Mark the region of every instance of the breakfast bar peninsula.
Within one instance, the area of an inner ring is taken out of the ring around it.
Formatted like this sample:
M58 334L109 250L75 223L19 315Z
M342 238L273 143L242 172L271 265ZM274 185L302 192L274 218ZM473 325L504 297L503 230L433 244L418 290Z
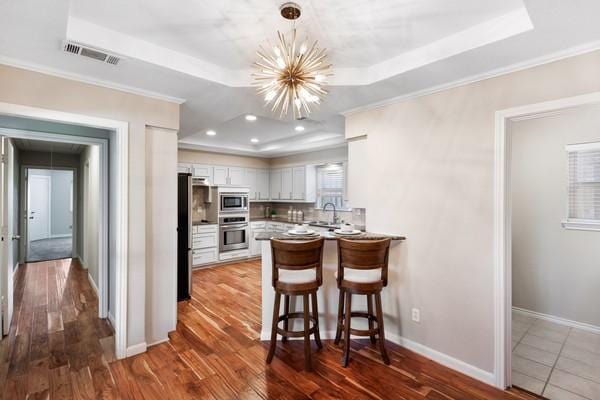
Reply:
M271 239L300 241L313 240L320 235L325 241L323 252L323 283L318 292L320 334L322 339L333 339L336 331L338 292L335 276L338 260L336 240L340 237L353 240L378 240L388 238L392 238L392 247L405 240L404 236L362 232L356 235L338 235L333 232L322 232L317 235L292 235L280 232L263 232L257 234L256 240L261 241L262 271L262 321L261 340L269 340L273 314L274 292L272 285L272 266ZM291 310L301 311L303 299L292 297L290 303ZM357 298L356 308L366 308L366 303L364 299ZM294 324L301 324L301 321L293 321Z

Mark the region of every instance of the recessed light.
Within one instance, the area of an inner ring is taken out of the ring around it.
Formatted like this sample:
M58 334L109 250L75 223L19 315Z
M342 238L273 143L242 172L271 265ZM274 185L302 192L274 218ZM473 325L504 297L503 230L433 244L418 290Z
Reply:
M254 121L258 118L254 115L249 114L245 116L245 119L248 121Z
M206 130L206 135L211 136L215 136L216 134L217 133L213 130L208 130L207 132Z
M252 138L249 140L253 143L258 143L259 141L260 140L256 138Z
M299 125L295 127L295 130L299 132L301 132L305 130L305 128L301 125Z

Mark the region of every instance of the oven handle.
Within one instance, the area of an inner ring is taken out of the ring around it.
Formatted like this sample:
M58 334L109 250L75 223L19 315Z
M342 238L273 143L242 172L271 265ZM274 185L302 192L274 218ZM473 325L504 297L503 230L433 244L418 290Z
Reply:
M248 223L244 223L242 224L223 225L219 228L222 230L230 230L248 227Z

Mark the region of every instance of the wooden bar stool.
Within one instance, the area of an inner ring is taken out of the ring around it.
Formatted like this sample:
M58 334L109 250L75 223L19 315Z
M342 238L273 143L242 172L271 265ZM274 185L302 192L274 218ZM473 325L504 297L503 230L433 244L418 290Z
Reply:
M310 335L314 334L316 343L319 349L322 348L319 331L317 296L318 289L322 284L322 259L324 238L307 241L284 241L271 239L272 257L272 284L275 290L275 296L270 346L266 361L269 365L275 353L277 334L282 335L282 342L286 341L287 337L304 337L305 371L312 371ZM290 313L290 296L303 296L303 312L296 312ZM303 331L288 331L289 319L303 318L304 324ZM284 313L280 315L280 303L282 294L285 296ZM312 317L309 308L309 295L312 302ZM279 321L283 321L283 329L278 327Z
M344 349L342 361L342 366L347 367L349 361L350 345L350 335L369 337L374 345L378 336L381 355L385 364L389 364L390 362L385 346L384 327L381 299L381 292L383 287L387 286L389 250L391 239L377 240L350 240L339 238L338 242L338 269L335 275L339 292L338 318L336 335L334 343L338 345L344 331ZM367 312L352 312L352 294L367 296ZM369 330L358 330L351 327L351 317L358 317L367 318ZM375 315L373 311L373 296L375 300Z

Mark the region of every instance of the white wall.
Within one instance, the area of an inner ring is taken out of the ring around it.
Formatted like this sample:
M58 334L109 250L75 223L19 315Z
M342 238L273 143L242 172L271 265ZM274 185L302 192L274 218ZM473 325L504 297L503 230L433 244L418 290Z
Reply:
M467 364L472 372L482 378L491 378L494 364L494 272L493 243L494 221L494 164L495 112L502 109L587 93L600 90L600 51L583 55L424 96L397 102L349 115L346 121L346 138L367 135L368 179L361 182L368 197L368 226L370 230L407 235L406 242L393 246L390 257L390 286L383 291L387 330L390 338L402 336ZM421 311L421 323L411 322L411 307L418 307Z
M560 222L566 218L568 177L566 145L600 140L600 107L591 107L552 116L510 123L512 147L511 175L512 187L512 235L513 305L522 308L600 327L600 316L597 305L600 276L600 232L571 230L564 229Z
M348 146L343 146L329 149L313 151L274 158L270 159L270 167L274 168L294 165L313 164L317 164L331 162L346 161L348 158Z
M82 174L82 217L82 251L79 255L84 267L88 269L90 276L98 288L99 280L99 256L100 252L99 241L99 219L101 190L100 175L100 148L97 144L91 146L87 146L81 156L81 165L80 170Z
M149 345L167 339L168 333L176 329L177 309L176 304L177 242L177 168L177 131L148 127L146 134L146 222L147 226L146 235L146 261L147 265L146 284L146 341Z

